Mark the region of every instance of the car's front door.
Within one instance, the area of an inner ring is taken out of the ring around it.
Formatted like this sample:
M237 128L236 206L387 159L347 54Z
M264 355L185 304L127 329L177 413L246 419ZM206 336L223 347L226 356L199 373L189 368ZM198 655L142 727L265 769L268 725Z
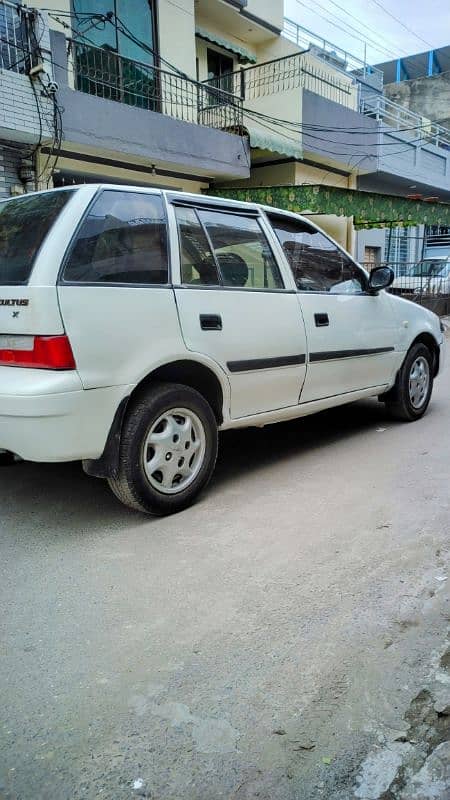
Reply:
M257 209L239 208L231 209L193 205L176 198L170 204L173 225L177 232L176 250L179 254L180 279L175 292L181 327L186 346L189 350L206 355L218 363L228 377L231 387L231 418L238 418L297 404L305 376L306 344L305 331L293 285L285 286L281 269L274 256L265 228L266 223ZM292 280L287 269L285 278Z
M376 295L367 293L367 277L363 270L333 241L311 224L290 215L269 215L270 221L292 270L306 327L308 343L308 362L307 375L301 395L301 403L385 385L389 383L398 358L395 349L398 338L397 325L389 298L384 291Z

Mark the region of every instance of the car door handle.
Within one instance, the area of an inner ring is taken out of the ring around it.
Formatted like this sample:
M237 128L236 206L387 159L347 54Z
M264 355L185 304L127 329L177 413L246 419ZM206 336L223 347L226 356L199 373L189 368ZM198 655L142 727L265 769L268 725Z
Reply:
M200 314L200 323L201 329L206 331L213 330L222 330L222 319L220 315L214 314Z
M315 313L314 315L315 323L316 327L321 327L328 326L329 324L329 318L327 313Z

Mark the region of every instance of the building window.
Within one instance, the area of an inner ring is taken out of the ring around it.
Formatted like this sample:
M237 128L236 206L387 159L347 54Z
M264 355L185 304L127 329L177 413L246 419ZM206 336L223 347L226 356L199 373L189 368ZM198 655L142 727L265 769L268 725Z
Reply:
M402 275L408 263L415 260L414 246L416 237L416 228L412 227L398 227L385 230L385 261L388 261L398 275Z
M381 259L381 248L376 246L365 246L364 251L364 264L368 269L372 269L380 263Z
M233 58L222 54L218 51L208 48L207 51L207 59L208 81L211 85L224 91L232 93L233 89L233 80L232 75L234 68L234 62Z
M94 0L72 0L76 22L74 26L78 34L74 46L74 53L76 88L81 91L106 99L118 101L137 107L155 111L160 111L160 82L157 70L157 45L155 9L155 0L112 0L111 4L117 19L110 23L106 22L92 27L92 19L85 14L99 13L98 3ZM83 34L87 30L87 37L94 47L83 40Z
M98 0L73 0L73 10L76 20L75 27L78 34L82 34L88 27L87 38L97 46L114 52L124 57L150 65L155 65L155 56L158 50L156 30L156 0L112 0L100 10ZM92 27L92 21L85 16L89 14L98 14L113 9L116 18L111 22ZM143 43L143 47L137 41L132 41L133 37Z

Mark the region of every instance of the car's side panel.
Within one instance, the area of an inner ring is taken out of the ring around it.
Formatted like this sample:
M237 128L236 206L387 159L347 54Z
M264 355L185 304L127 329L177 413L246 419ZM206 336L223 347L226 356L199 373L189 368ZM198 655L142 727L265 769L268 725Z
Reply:
M187 353L181 334L173 291L171 287L124 287L60 285L58 289L63 320L71 342L78 370L84 387L88 389L111 385L136 384L160 366L179 360L189 358L204 364L211 369L219 379L227 398L227 380L213 361L195 353Z
M222 429L252 427L263 427L267 425L299 418L313 414L335 406L343 405L349 403L365 398L380 395L385 389L385 385L371 387L367 389L355 391L304 403L302 403L273 411L260 413L236 419L225 421L221 427Z
M179 287L175 291L185 343L188 350L203 353L216 361L227 374L231 387L231 416L236 417L288 406L297 403L306 370L306 340L303 324L294 293L200 288L187 288ZM200 319L201 315L214 315L221 318L221 330L202 330Z
M301 403L380 385L389 385L393 380L399 360L397 323L387 295L383 292L376 296L302 293L298 295L306 325L308 340L308 371L301 397ZM317 326L316 319L319 314L326 315L327 325Z

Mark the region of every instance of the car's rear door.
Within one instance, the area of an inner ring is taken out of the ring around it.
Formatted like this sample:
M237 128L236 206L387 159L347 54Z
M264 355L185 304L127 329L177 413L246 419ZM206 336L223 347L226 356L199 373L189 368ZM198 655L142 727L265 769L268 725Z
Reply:
M306 340L304 327L290 275L284 276L270 245L271 233L258 209L247 206L221 206L186 200L177 195L168 198L174 228L177 232L176 250L178 259L179 283L174 287L182 332L186 346L189 350L204 354L213 359L227 375L231 386L231 418L238 418L297 404L305 375Z

